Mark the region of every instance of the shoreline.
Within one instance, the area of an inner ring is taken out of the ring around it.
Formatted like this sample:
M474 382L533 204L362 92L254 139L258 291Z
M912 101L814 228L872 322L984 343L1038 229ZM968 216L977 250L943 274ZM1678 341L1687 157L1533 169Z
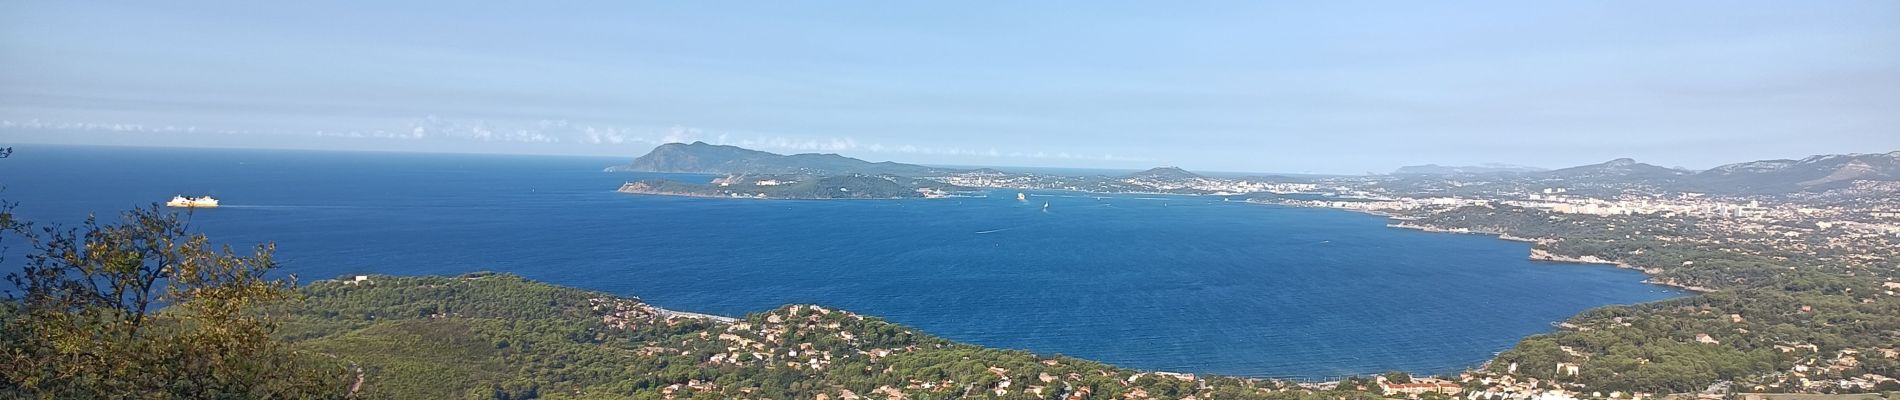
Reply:
M1532 243L1527 259L1542 262L1605 265L1623 269L1637 270L1645 274L1646 278L1642 283L1672 288L1698 294L1716 292L1716 289L1678 283L1671 280L1661 279L1658 275L1662 270L1658 268L1637 266L1625 262L1600 258L1595 256L1584 256L1580 257L1560 255L1538 247L1545 240L1513 236L1505 233L1475 230L1464 228L1446 228L1416 224L1401 221L1387 224L1387 228L1408 229L1427 232L1492 236L1502 240Z
M860 198L788 197L723 196L695 193L684 193L614 190L619 193L639 195L720 199L775 200L899 200L922 199L976 198L988 198L987 192L1002 191L1034 191L1072 193L1094 195L1149 195L1199 198L1229 196L1239 196L1243 194L1181 193L1157 192L1104 192L1079 190L1044 188L1017 188L997 186L969 186L985 195L951 194L935 197L926 196L916 197ZM1259 204L1273 204L1256 202L1249 200L1241 200L1240 202ZM1374 213L1377 215L1398 218L1394 216ZM1308 207L1312 208L1326 208L1324 207Z
M740 196L722 196L699 194L650 193L646 192L629 192L615 191L623 194L643 196L689 198L706 199L746 200L761 201L801 201L864 200L880 201L885 200L924 200L937 198L913 197L869 198L814 198L792 197L762 197Z
M954 198L971 198L980 196L954 196L932 197L869 197L847 198L799 197L767 197L745 196L723 196L695 193L646 192L615 190L616 193L644 196L691 198L708 199L750 200L761 201L805 200L810 201L857 200L879 201L896 200L930 200Z
M1413 219L1400 216L1386 211L1299 205L1247 200L1242 203L1299 208L1327 209L1379 216L1387 219L1386 228L1408 229L1424 232L1491 236L1497 239L1531 244L1527 259L1538 262L1600 265L1639 271L1645 273L1645 278L1641 283L1684 291L1688 295L1714 292L1715 290L1665 281L1655 275L1662 270L1655 268L1645 268L1618 261L1592 256L1575 257L1559 255L1537 247L1548 239L1520 237L1504 233L1464 228L1448 228L1413 223ZM767 200L903 200L912 198L786 198L728 197L692 194L673 194L617 191L628 194L657 196ZM1114 192L1100 192L1054 189L1026 189L1031 190L1089 195L1152 195L1202 199L1221 196L1205 194ZM1281 376L1250 376L1210 374L1217 376L1228 376L1246 379L1267 379L1310 383L1317 381L1324 383L1337 382L1338 376L1323 378L1308 378ZM1412 372L1424 376L1457 376L1457 371L1420 372ZM660 308L663 312L719 319L732 318L726 317L673 311ZM1494 355L1476 364L1476 369L1481 369L1496 360ZM1014 188L986 187L986 191L1001 191L1018 190ZM1585 314L1580 312L1565 319ZM1472 367L1466 366L1464 370L1469 371ZM1614 305L1607 304L1596 308ZM1136 371L1155 372L1147 370Z

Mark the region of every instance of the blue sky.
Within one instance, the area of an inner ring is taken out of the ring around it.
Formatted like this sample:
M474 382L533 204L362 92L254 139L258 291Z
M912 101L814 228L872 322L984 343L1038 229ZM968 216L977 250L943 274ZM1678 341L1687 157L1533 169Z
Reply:
M1166 164L1201 170L1339 173L1385 172L1402 165L1504 163L1557 167L1628 157L1666 166L1706 167L1733 161L1900 148L1900 1L1871 1L1289 2L808 2L507 2L231 2L0 1L0 144L69 143L574 154L635 156L664 141L705 140L781 152L832 152L875 160L946 164L1133 168Z

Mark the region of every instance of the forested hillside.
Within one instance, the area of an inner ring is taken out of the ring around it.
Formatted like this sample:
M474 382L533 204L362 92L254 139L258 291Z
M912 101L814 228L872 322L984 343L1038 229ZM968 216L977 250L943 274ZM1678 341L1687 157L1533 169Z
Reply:
M1576 389L1599 391L1690 392L1720 381L1733 381L1742 392L1900 390L1900 383L1872 378L1900 376L1900 297L1893 292L1900 270L1892 262L1896 249L1843 244L1827 236L1739 230L1720 223L1689 218L1634 215L1599 216L1555 213L1511 207L1467 207L1404 223L1409 226L1500 234L1533 242L1533 256L1544 259L1616 263L1648 272L1655 282L1703 291L1700 295L1653 303L1599 308L1569 319L1559 332L1531 337L1497 357L1489 370L1504 376L1554 378ZM1812 384L1823 381L1866 382L1868 387Z
M1078 359L985 348L952 342L871 317L810 305L792 305L729 322L668 312L632 299L532 282L513 275L481 273L455 277L374 277L314 282L302 290L305 300L286 309L286 322L280 336L300 346L359 364L364 372L363 394L370 397L518 399L531 398L848 398L855 396L926 398L1004 398L1019 399L1080 398L1292 398L1317 395L1279 382L1143 373Z

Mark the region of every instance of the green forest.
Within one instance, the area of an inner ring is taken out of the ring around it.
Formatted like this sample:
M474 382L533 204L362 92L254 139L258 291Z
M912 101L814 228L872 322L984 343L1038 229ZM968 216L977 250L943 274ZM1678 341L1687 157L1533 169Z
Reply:
M1836 250L1718 230L1693 219L1657 216L1590 216L1517 208L1468 207L1408 222L1426 226L1462 228L1535 240L1533 248L1568 257L1593 257L1646 267L1655 281L1701 288L1714 291L1655 303L1599 308L1571 318L1560 332L1530 337L1489 364L1493 372L1503 372L1516 363L1520 375L1572 382L1592 391L1697 392L1718 381L1735 381L1741 391L1797 392L1799 378L1854 377L1869 374L1900 377L1900 363L1879 354L1900 345L1900 301L1882 283L1897 280L1892 261L1855 259L1848 254L1882 251L1878 249ZM1786 374L1799 364L1817 367L1799 377ZM1559 363L1579 365L1576 377L1558 370ZM1851 366L1834 361L1845 351L1855 356ZM1900 390L1900 386L1888 382L1880 390ZM1785 250L1798 245L1800 252Z

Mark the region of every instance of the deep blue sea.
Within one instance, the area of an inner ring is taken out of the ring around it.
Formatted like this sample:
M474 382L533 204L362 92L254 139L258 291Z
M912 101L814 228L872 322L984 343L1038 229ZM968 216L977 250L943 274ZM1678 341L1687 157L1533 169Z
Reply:
M230 244L276 241L283 270L306 281L358 274L455 274L484 270L512 272L537 280L642 298L661 307L733 316L791 303L814 303L874 315L952 339L989 346L1071 355L1141 369L1254 376L1315 378L1386 371L1449 372L1472 367L1526 336L1553 330L1552 323L1592 307L1659 300L1683 294L1643 283L1638 272L1605 267L1527 261L1527 244L1486 237L1388 229L1381 217L1333 210L1286 208L1199 197L1030 192L1030 202L1016 202L1014 191L998 191L983 199L776 201L638 196L613 192L621 182L643 175L600 172L626 159L475 155L33 146L18 146L12 158L0 159L0 198L21 203L20 214L41 221L77 221L90 212L106 214L184 194L214 194L226 206L192 214L194 228Z

